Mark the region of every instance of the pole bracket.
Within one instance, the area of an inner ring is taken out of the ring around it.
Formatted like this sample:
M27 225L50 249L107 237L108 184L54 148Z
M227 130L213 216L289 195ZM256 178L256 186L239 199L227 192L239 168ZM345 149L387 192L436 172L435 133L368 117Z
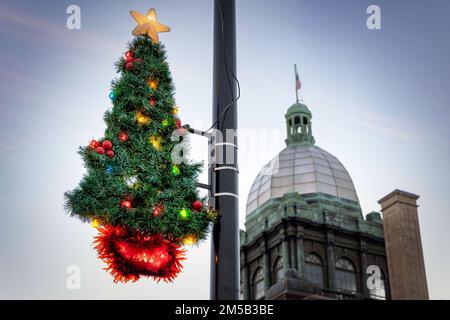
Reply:
M209 138L213 135L212 134L206 131L204 131L192 128L188 125L186 125L182 127L187 130L189 132L193 134L199 135L204 137Z
M211 191L212 189L211 185L202 183L197 183L197 187L199 188L206 189L206 190Z

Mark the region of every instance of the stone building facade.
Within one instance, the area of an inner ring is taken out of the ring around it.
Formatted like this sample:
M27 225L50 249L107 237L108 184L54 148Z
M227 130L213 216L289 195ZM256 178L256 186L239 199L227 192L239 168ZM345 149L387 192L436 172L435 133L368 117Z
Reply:
M336 157L315 145L315 140L312 133L312 115L307 106L297 102L289 108L285 116L287 129L286 148L260 171L251 188L247 201L246 230L241 230L241 299L391 299L390 272L386 251L382 219L380 213L372 212L363 217L356 191L350 176L345 168Z

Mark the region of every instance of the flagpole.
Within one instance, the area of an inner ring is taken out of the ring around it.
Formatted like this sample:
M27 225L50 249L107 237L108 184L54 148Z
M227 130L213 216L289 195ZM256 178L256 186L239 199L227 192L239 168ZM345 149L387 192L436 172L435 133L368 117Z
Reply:
M296 99L296 103L299 103L298 91L297 86L297 68L296 64L294 64L295 80L296 80L295 85Z

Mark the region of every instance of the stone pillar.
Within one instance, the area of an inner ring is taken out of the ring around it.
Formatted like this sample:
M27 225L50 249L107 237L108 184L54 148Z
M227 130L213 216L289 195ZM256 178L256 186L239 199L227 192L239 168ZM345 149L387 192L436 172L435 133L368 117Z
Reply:
M330 289L334 290L336 289L335 276L335 265L334 244L334 236L332 232L331 231L327 231L326 247L327 251L327 267L328 281L328 285Z
M417 207L417 200L420 196L403 191L395 190L377 202L381 205L381 210L383 214L383 224L388 267L391 296L393 300L420 300L429 298L426 277L418 217Z
M241 262L242 268L242 277L243 295L243 299L246 300L250 300L250 285L249 276L248 265L246 259L246 253L243 249L242 252L242 258Z
M283 273L284 275L289 268L290 268L289 253L289 243L287 238L284 234L282 237L281 235L282 249L283 268Z
M242 283L243 289L242 287L243 293L243 300L250 300L249 287L248 269L248 265L244 265L241 272L242 276Z
M287 229L287 234L289 241L289 247L290 251L289 258L290 262L289 264L289 268L292 268L297 269L296 244L296 239L297 231L295 226L289 225Z
M368 288L367 285L367 269L368 265L367 264L367 244L365 240L360 240L360 267L361 275L360 273L361 285L361 291L364 296L370 297L370 293Z
M263 262L264 280L264 284L265 292L271 285L271 274L270 261L269 252L267 248L266 240L264 240L264 241L261 245L261 252L263 256Z
M298 270L297 260L296 251L297 253L296 242L296 237L295 235L291 235L290 238L289 243L290 241L290 259L291 263L290 264L290 268L294 268L294 269Z
M305 269L304 250L303 237L304 237L303 233L298 233L297 236L296 240L297 252L298 274L301 279L305 279Z

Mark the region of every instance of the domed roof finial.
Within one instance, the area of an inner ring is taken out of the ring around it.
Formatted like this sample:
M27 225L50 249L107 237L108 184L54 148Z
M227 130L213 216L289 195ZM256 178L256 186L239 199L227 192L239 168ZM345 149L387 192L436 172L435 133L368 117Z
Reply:
M305 104L299 102L299 91L301 87L301 84L297 70L297 66L294 65L295 76L296 82L296 103L291 106L288 110L285 116L286 120L287 130L287 136L286 143L288 146L293 144L306 143L314 145L315 140L312 134L311 122L312 116L311 112ZM304 101L301 98L300 101Z

